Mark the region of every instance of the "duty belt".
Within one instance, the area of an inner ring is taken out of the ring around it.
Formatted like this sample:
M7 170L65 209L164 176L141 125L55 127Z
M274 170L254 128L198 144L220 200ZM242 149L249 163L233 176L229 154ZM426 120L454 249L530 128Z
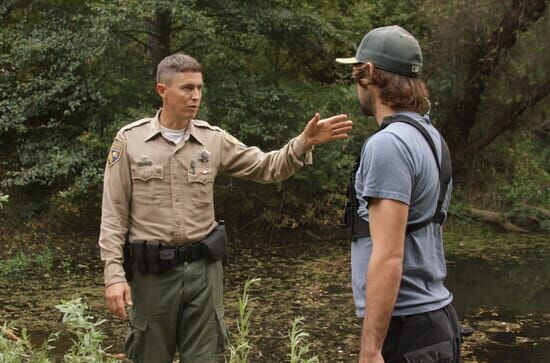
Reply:
M138 271L145 273L156 273L169 270L183 263L188 263L200 260L204 258L210 262L222 260L225 256L225 249L227 242L227 236L223 222L221 220L218 225L204 238L200 241L189 245L172 247L165 244L161 241L157 240L134 240L125 246L124 267L128 282L132 277L134 263L137 267Z
M185 262L190 263L201 259L205 257L204 248L204 244L201 242L195 244L183 246L175 247L161 247L159 252L160 254L161 260L166 259L174 258L176 264L180 264Z

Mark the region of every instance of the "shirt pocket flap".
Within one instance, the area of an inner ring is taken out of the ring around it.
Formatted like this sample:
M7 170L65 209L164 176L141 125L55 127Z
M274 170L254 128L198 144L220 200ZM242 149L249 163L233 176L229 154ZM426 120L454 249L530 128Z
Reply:
M190 169L188 173L188 179L190 183L197 183L206 184L213 183L214 177L214 173L209 169L200 169L195 171L194 173L192 169Z
M156 166L152 166L142 167L132 167L132 179L137 180L145 181L146 182L152 179L163 179L163 166Z

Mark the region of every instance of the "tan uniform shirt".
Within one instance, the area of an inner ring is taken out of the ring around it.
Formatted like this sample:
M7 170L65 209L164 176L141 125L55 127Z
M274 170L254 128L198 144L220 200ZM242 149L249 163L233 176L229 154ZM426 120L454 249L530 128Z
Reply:
M128 232L130 240L159 240L168 245L177 246L195 242L205 237L216 225L214 213L213 196L214 179L220 170L233 176L264 183L283 181L305 164L311 164L311 153L301 141L295 138L279 150L265 153L256 147L247 147L223 130L200 120L190 120L184 138L176 145L162 137L159 119L160 110L154 118L146 118L123 127L117 134L110 151L104 177L101 230L99 240L101 258L105 264L104 276L106 286L126 281L122 266L124 241Z

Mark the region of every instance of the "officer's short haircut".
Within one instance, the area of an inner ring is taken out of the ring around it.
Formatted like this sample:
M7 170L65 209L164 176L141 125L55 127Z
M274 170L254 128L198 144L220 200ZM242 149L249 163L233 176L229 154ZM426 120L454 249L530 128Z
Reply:
M397 110L403 110L415 112L422 114L426 113L430 107L428 99L429 95L428 90L424 82L419 78L414 78L387 71L375 67L371 78L368 75L365 64L359 63L353 67L352 77L360 86L365 88L368 85L373 85L380 89L380 101L384 104L389 106Z
M182 72L197 72L202 73L202 68L200 64L197 60L190 56L185 54L180 53L176 53L166 57L158 64L157 69L157 74L156 79L157 83L161 83L170 84L175 74Z

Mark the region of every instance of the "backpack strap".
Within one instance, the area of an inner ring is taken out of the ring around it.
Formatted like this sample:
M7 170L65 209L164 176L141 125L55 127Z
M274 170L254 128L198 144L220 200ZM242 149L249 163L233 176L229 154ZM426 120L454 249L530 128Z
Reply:
M418 130L427 142L435 159L439 174L439 193L435 213L430 219L419 223L407 224L406 233L407 235L432 223L442 224L445 219L445 214L442 210L443 204L448 190L452 175L452 168L451 159L448 147L442 136L440 137L441 143L441 165L438 161L437 150L433 141L427 130L417 121L405 115L398 115L385 118L377 132L381 131L391 124L396 122L400 122L408 124ZM361 154L354 165L347 192L348 200L346 206L344 219L351 239L370 236L370 225L363 218L359 217L357 211L358 207L357 198L355 190L355 178L360 162Z

